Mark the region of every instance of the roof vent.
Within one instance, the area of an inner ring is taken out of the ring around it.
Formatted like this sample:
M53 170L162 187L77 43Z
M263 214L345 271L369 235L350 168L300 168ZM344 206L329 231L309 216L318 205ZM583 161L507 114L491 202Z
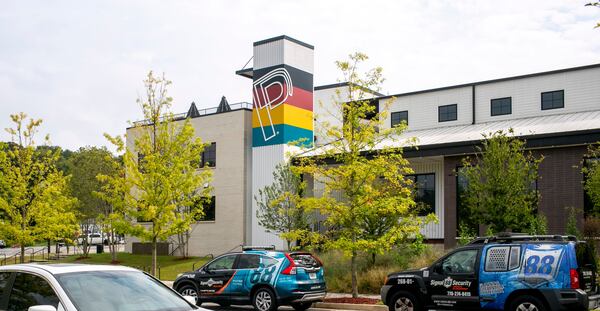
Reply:
M187 114L186 118L193 118L201 116L194 102L192 102Z
M225 112L230 111L231 111L231 109L227 101L225 96L222 96L220 103L217 109L217 113Z

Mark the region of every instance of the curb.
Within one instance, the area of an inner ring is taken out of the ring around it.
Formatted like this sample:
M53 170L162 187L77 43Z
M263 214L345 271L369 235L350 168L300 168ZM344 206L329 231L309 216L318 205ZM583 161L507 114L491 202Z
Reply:
M384 305L359 304L339 303L335 303L319 302L313 305L315 308L324 309L348 310L369 311L388 311L388 307Z

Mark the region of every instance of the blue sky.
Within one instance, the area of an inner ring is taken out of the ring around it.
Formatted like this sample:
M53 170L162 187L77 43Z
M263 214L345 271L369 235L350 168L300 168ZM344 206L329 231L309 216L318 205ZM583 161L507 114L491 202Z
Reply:
M588 0L504 1L375 1L259 1L8 1L2 1L0 20L0 128L10 127L9 114L23 111L36 118L44 118L42 133L49 133L52 143L71 149L87 145L106 145L102 133L123 134L128 121L140 119L141 114L135 100L143 91L142 80L149 69L164 73L174 82L169 92L174 98L173 112L185 112L193 100L200 107L215 107L224 94L230 103L250 100L250 81L233 74L252 56L252 42L283 34L315 45L315 85L334 83L339 77L334 62L355 51L366 52L371 58L367 66L383 66L386 79L384 93L396 93L595 63L600 63L600 29L592 28L600 19L600 9L583 6ZM10 139L2 130L0 140Z

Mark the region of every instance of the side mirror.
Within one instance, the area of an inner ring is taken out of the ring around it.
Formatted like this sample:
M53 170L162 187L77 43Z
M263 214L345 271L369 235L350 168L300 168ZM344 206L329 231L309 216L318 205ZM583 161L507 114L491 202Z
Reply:
M188 295L182 297L188 302L194 305L196 305L196 297L190 296L186 296Z
M54 306L50 305L36 305L28 308L28 311L57 311L57 310Z

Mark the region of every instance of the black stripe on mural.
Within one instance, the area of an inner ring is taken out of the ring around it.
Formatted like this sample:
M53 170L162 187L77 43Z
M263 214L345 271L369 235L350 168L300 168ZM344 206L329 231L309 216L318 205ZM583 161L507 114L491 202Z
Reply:
M313 93L313 75L309 73L288 65L277 65L275 66L267 67L262 69L254 70L253 75L255 81L269 72L275 69L284 67L288 72L292 81L293 87L302 89L309 92Z

